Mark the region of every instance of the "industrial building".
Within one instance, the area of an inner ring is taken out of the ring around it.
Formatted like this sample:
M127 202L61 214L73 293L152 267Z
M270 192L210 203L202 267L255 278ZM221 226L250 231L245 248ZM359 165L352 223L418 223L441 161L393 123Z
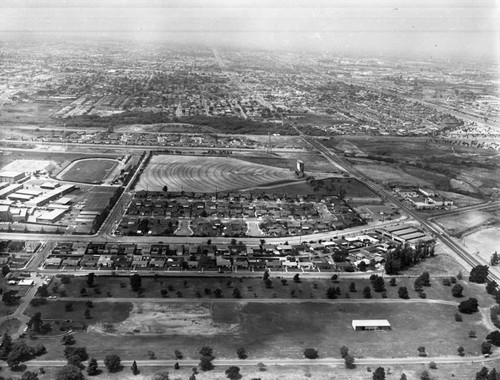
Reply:
M20 180L26 177L26 175L24 172L12 171L1 171L0 174L0 182L15 183Z

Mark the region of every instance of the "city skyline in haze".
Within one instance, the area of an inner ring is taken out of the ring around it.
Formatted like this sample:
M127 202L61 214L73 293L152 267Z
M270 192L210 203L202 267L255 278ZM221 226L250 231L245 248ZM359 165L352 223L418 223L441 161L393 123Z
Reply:
M180 1L168 0L122 1L114 0L100 1L28 0L23 1L5 0L0 2L0 39L7 39L17 35L47 38L51 36L87 36L107 38L121 38L136 41L173 41L183 43L193 42L270 49L328 51L346 53L406 55L442 58L461 56L465 58L491 59L497 61L500 55L499 36L500 17L497 0L464 1L438 0L431 1L403 0L322 0L304 1L196 0Z

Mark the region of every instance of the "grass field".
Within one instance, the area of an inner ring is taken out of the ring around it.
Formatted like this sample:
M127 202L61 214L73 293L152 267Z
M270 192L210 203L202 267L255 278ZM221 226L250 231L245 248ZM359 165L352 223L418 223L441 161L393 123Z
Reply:
M457 307L437 304L322 304L312 303L296 304L254 303L242 301L228 304L214 303L192 304L188 302L180 304L161 304L147 303L135 304L129 314L116 318L121 320L107 325L104 330L98 318L88 319L89 331L76 334L77 344L84 344L92 356L103 357L110 352L115 352L123 359L147 359L147 350L154 351L158 358L174 359L174 349L180 349L187 358L197 358L199 348L206 345L213 346L216 357L225 358L235 358L237 347L245 347L250 358L302 358L304 348L313 347L319 351L321 357L339 357L341 345L348 345L354 357L398 357L417 356L417 347L424 345L428 354L437 356L456 355L457 346L464 346L467 355L479 355L481 341L488 332L481 324L480 314L465 315L459 329L456 322L452 322ZM381 332L354 332L350 322L361 317L368 319L389 319L393 330ZM47 358L55 358L63 356L60 341L43 337L38 340L47 346ZM77 305L74 315L60 311L59 317L78 318L84 311ZM90 310L93 315L99 308L112 309L111 304L103 303ZM467 332L473 328L480 339L468 339ZM40 309L43 320L46 310Z
M82 202L85 211L98 211L104 209L109 203L110 199L116 190L115 187L100 186L96 186L88 187L82 186L81 190L74 191L72 194L74 203Z
M101 183L118 164L117 160L107 159L82 159L72 163L59 174L58 178L62 180L87 183Z
M490 220L495 219L495 215L484 211L471 211L469 212L463 213L458 216L453 216L443 217L436 219L436 222L445 228L449 233L457 235L468 229L474 227L479 226Z
M281 169L270 166L248 163L232 158L216 157L155 155L151 160L141 176L135 190L161 191L166 184L170 191L183 191L207 193L218 191L225 191L241 189L252 185L294 179L295 175L291 170Z

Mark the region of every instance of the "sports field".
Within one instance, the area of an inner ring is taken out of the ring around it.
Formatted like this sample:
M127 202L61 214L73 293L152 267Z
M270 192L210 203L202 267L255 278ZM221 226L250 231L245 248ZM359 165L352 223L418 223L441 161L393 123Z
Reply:
M117 160L98 158L100 159L95 158L91 159L85 159L74 161L58 175L58 179L69 181L87 183L102 183L118 164Z
M251 163L232 158L222 157L211 157L189 156L159 155L153 157L141 176L134 190L161 191L166 184L169 191L182 191L208 193L218 191L226 191L239 189L257 185L295 179L295 174L291 170L278 168L266 165Z

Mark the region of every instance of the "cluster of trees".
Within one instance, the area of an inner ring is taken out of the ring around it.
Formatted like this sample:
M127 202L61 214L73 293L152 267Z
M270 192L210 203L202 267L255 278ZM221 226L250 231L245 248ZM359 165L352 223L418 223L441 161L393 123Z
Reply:
M4 333L0 347L0 360L6 361L9 367L14 370L18 369L21 363L31 360L36 357L40 356L46 353L46 349L43 344L38 344L34 347L28 346L25 342L21 341L13 341L11 336L7 333Z
M408 244L400 245L387 253L386 259L385 270L388 275L393 275L397 274L402 270L406 269L416 264L427 257L434 256L434 242L424 243L420 242L413 248Z

